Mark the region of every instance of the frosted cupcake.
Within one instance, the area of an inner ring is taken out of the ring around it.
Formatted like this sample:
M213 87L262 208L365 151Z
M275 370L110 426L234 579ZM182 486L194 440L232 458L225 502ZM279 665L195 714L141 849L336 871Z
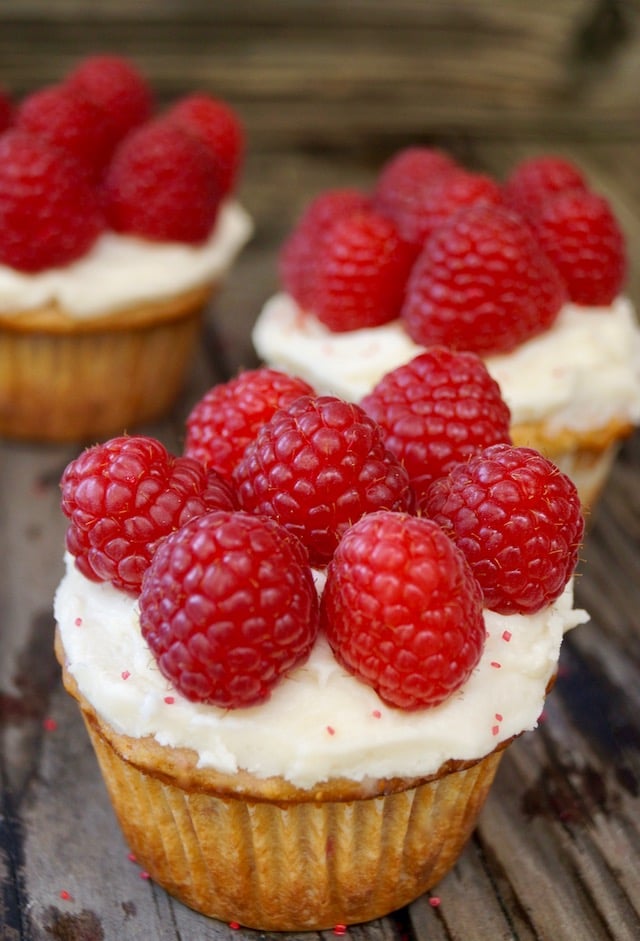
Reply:
M252 331L255 349L264 362L305 378L316 387L360 402L386 374L436 343L481 354L510 408L514 442L540 448L576 480L585 506L592 505L607 475L620 441L640 422L640 333L632 304L622 293L626 268L624 238L608 204L590 189L578 169L557 158L539 158L519 165L503 188L485 175L468 173L438 152L416 148L401 153L384 168L371 195L352 190L323 193L311 205L281 251L281 269L284 291L268 300Z
M233 197L242 158L243 140L237 118L224 104L204 95L187 96L158 118L153 116L151 89L130 63L115 56L95 56L83 61L62 84L35 92L18 105L13 123L0 137L0 435L53 442L107 436L163 414L174 403L184 379L205 309L251 232L251 220Z
M468 555L457 513L468 482L452 473L435 481L421 517L414 515L407 473L384 447L379 430L359 407L330 397L302 396L271 412L225 478L190 457L171 458L154 439L120 438L88 450L62 476L63 509L69 518L65 574L55 596L56 646L66 688L79 704L120 824L139 861L164 888L205 915L263 930L318 930L384 916L431 888L454 864L475 824L504 750L523 730L534 728L555 675L563 634L587 617L573 607L571 579L584 524L573 483L537 452L496 444L457 466L482 478L489 462L503 485L485 495L489 514L511 493L527 531L514 547L506 529ZM544 572L526 549L531 526L555 564ZM144 518L130 526L139 487L149 496ZM328 502L327 487L343 491L343 500ZM504 561L517 553L519 577ZM171 518L154 512L157 503L171 507ZM119 517L111 516L111 499L118 500ZM263 480L282 481L278 493ZM101 487L86 486L100 474Z

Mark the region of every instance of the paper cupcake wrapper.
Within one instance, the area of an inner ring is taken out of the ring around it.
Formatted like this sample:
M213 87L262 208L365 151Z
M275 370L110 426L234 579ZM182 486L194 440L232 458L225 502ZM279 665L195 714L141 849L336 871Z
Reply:
M164 774L141 769L119 754L114 736L104 737L92 713L83 714L116 815L133 853L152 878L178 899L207 916L261 930L293 931L318 930L375 919L403 906L436 884L454 864L472 831L495 774L502 752L495 752L463 770L446 772L422 784L365 799L313 801L248 800L240 794L234 797L208 789L179 787Z

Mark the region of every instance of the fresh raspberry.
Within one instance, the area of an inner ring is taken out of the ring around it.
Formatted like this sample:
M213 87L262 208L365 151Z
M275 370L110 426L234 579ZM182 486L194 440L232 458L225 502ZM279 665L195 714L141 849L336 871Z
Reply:
M104 120L102 111L93 102L78 91L66 85L54 85L34 92L23 100L17 112L15 127L41 137L51 146L59 148L85 168L93 181L99 179L112 154L114 143L111 139L109 126Z
M500 187L493 179L486 175L458 169L438 175L431 185L424 187L404 214L396 219L399 231L404 239L413 244L417 252L426 243L434 231L460 209L474 205L501 205L502 195Z
M255 437L260 426L269 420L278 408L285 407L300 396L313 394L313 389L303 380L267 367L263 367L253 370L246 370L228 382L219 384L211 388L194 406L186 420L187 432L184 450L185 454L200 461L204 466L213 468L220 474L229 478L249 442Z
M61 479L62 509L70 521L66 536L66 545L80 571L90 580L111 582L115 587L134 594L139 591L143 574L148 566L160 540L192 518L213 509L234 509L235 502L230 489L223 481L215 481L212 471L208 473L192 458L171 456L159 441L145 436L121 436L89 448L67 466Z
M341 536L347 528L364 514L379 509L413 511L415 500L406 471L383 444L381 429L356 405L331 396L302 396L284 409L278 410L268 422L262 426L237 465L233 476L241 509L275 518L301 540L309 551L311 564L322 565L329 561Z
M200 243L208 237L217 216L221 195L217 181L215 163L205 145L195 137L166 120L150 122L130 132L118 146L105 177L105 205L109 222L116 231L140 236L152 240Z
M474 206L459 211L435 231L416 262L410 277L402 313L406 330L416 343L427 346L439 344L481 354L507 351L551 326L566 298L566 290L558 272L536 242L529 227L519 216L504 208L496 206Z
M111 54L98 54L87 57L80 62L67 77L66 82L70 87L80 92L100 108L110 127L110 135L113 146L132 129L148 120L151 116L153 109L153 95L149 84L132 62L124 57Z
M216 163L220 190L225 195L233 191L236 185L244 157L245 141L243 128L235 111L224 102L203 93L194 93L176 102L167 113L167 117L179 124L182 128L196 135L208 148Z
M88 252L104 225L97 195L83 174L78 173L77 165L61 152L52 148L39 138L18 130L11 130L0 136L0 263L22 271L33 272L66 265Z
M314 268L314 286L310 296L309 305L316 318L333 332L340 332L378 326L398 318L404 297L406 283L414 257L413 251L398 235L395 224L376 213L370 211L357 213L338 219L331 229L330 235L318 250Z
M2 133L12 125L14 120L14 109L13 102L9 94L4 89L0 88L0 133Z
M583 534L584 522L576 486L553 463L533 449L497 443L466 462L454 466L448 476L434 481L422 502L423 513L438 523L464 553L483 591L486 606L500 613L533 613L550 604L559 597L574 571Z
M380 510L359 520L343 537L330 564L321 603L321 624L338 661L349 671L376 690L381 698L391 705L411 709L437 705L458 689L467 679L480 659L486 635L482 606L482 593L462 553L433 521Z
M504 201L511 207L526 217L535 216L546 199L561 191L572 189L586 190L588 186L586 179L579 168L569 160L555 155L546 155L526 159L517 164L505 182L503 189Z
M547 199L537 215L531 221L532 228L542 248L559 271L567 287L570 300L577 304L593 306L610 304L619 293L625 281L627 266L625 239L620 227L607 201L595 193L583 190L571 190Z
M359 404L383 429L385 443L407 470L415 493L419 497L434 478L445 475L454 464L467 459L489 445L499 442L510 442L510 411L503 399L499 387L480 358L474 353L455 352L443 347L432 347L409 362L387 373Z
M141 630L163 673L187 699L229 708L248 706L265 701L279 678L307 658L318 632L318 597L305 552L300 543L275 521L237 512L216 511L192 520L162 541L145 576L139 601Z
M374 188L372 199L374 209L395 222L403 238L418 247L423 240L419 230L419 220L426 193L440 179L452 171L456 172L461 169L454 159L443 151L433 147L408 147L398 152L383 165Z
M365 194L354 188L344 187L324 191L312 200L281 249L279 260L279 273L284 288L297 302L302 308L307 309L313 297L316 259L320 248L338 218L370 209L370 200Z

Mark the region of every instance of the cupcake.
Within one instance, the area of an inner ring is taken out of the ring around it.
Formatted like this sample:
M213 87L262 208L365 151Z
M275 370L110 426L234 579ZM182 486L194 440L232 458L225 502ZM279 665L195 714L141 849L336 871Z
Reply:
M35 91L16 106L0 141L0 435L42 441L59 441L106 437L160 416L170 408L181 389L207 305L252 231L250 219L233 196L242 160L244 138L236 115L222 102L200 93L184 97L160 114L154 112L151 88L131 63L119 57L103 55L86 58L60 84Z
M502 186L486 175L468 172L443 153L425 148L411 148L396 155L381 171L370 193L352 189L327 191L314 199L282 248L279 260L283 290L267 301L254 326L253 343L261 360L304 378L318 390L361 402L385 375L436 343L479 354L498 383L511 412L512 441L541 450L576 481L585 508L593 507L621 441L640 421L640 334L634 308L624 293L626 262L624 237L608 203L590 188L579 168L557 157L539 157L519 164Z
M587 619L572 603L572 575L584 526L575 485L539 453L503 442L487 446L434 481L419 500L401 463L384 446L381 429L359 406L330 396L300 395L282 388L259 419L247 405L252 376L230 390L238 400L236 426L254 429L248 443L219 471L190 455L172 456L154 438L120 437L87 450L67 466L62 481L62 507L68 518L66 570L55 597L56 647L66 689L78 702L120 825L137 859L162 887L202 914L260 930L316 930L378 918L408 903L432 886L452 867L471 833L505 749L522 731L534 728L555 677L563 633ZM477 535L460 526L470 486L475 490L490 466L495 487L487 487ZM494 523L507 510L518 513L522 526L513 543L513 529ZM192 416L192 437L196 426L207 415L205 407ZM539 565L541 545L554 567ZM276 376L258 370L261 387ZM138 494L147 494L142 517ZM208 439L215 455L216 429Z

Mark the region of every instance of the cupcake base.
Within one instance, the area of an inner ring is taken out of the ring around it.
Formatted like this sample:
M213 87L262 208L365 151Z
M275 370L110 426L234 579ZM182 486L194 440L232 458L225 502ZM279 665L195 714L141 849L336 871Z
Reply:
M172 298L86 321L73 319L54 307L43 308L14 318L0 317L0 434L7 437L51 443L103 438L128 431L132 426L158 418L170 408L179 394L201 325L203 308L213 294L213 286L206 285Z
M319 930L376 919L409 903L435 884L452 868L473 830L493 780L504 746L480 760L466 763L450 762L430 778L361 781L333 780L306 791L280 778L261 779L247 773L225 774L197 767L194 752L162 746L152 739L134 739L117 733L96 714L64 667L64 654L58 637L57 649L67 690L78 700L114 809L130 848L152 879L185 904L207 916L264 931Z

